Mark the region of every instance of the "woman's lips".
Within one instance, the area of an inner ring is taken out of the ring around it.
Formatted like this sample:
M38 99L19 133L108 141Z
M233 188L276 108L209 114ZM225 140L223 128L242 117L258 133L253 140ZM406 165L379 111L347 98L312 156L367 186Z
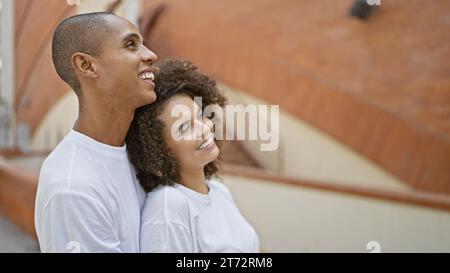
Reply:
M208 150L214 146L215 144L214 137L212 136L210 137L197 148L197 150Z

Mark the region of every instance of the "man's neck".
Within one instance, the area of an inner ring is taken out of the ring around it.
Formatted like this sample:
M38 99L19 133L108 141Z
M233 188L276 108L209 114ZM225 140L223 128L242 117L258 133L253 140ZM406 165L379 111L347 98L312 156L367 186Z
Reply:
M125 111L121 109L105 106L90 107L86 105L82 107L80 106L79 116L74 128L74 130L92 138L99 142L112 146L120 147L124 145L126 136L130 125L134 115L134 111Z

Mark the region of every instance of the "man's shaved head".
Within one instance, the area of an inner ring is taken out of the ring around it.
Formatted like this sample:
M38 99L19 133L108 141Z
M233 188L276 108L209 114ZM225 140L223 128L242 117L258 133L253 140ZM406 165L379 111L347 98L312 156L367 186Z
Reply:
M59 24L54 32L52 44L52 58L56 71L61 78L72 87L75 92L79 95L81 91L81 84L77 78L71 62L72 55L77 52L85 53L93 56L97 56L101 53L100 51L103 39L106 34L111 31L107 19L108 16L117 16L112 13L104 12L96 12L77 15L68 18L64 20Z

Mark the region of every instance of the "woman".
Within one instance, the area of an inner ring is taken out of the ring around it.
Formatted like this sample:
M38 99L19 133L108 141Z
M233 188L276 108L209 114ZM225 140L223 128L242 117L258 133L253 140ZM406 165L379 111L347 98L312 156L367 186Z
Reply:
M137 177L148 195L141 216L140 248L142 252L259 252L259 239L254 229L241 215L227 187L213 178L218 176L216 163L220 150L214 138L214 127L211 121L203 116L201 107L194 101L194 97L202 97L202 105L225 105L226 99L217 89L214 81L197 71L196 67L188 61L165 60L158 63L159 70L155 75L155 79L157 100L153 104L142 107L137 110L126 139L129 158L135 168ZM170 115L177 106L189 110L189 116L181 117Z

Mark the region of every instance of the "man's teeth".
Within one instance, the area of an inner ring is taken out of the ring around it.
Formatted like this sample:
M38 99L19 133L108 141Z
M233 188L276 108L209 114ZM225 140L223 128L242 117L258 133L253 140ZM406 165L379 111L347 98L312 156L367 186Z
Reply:
M213 137L210 137L208 140L201 145L200 144L199 149L203 149L209 146L214 141Z
M145 80L152 80L153 82L154 78L154 74L150 72L144 72L146 73L142 73L138 76L142 79Z

